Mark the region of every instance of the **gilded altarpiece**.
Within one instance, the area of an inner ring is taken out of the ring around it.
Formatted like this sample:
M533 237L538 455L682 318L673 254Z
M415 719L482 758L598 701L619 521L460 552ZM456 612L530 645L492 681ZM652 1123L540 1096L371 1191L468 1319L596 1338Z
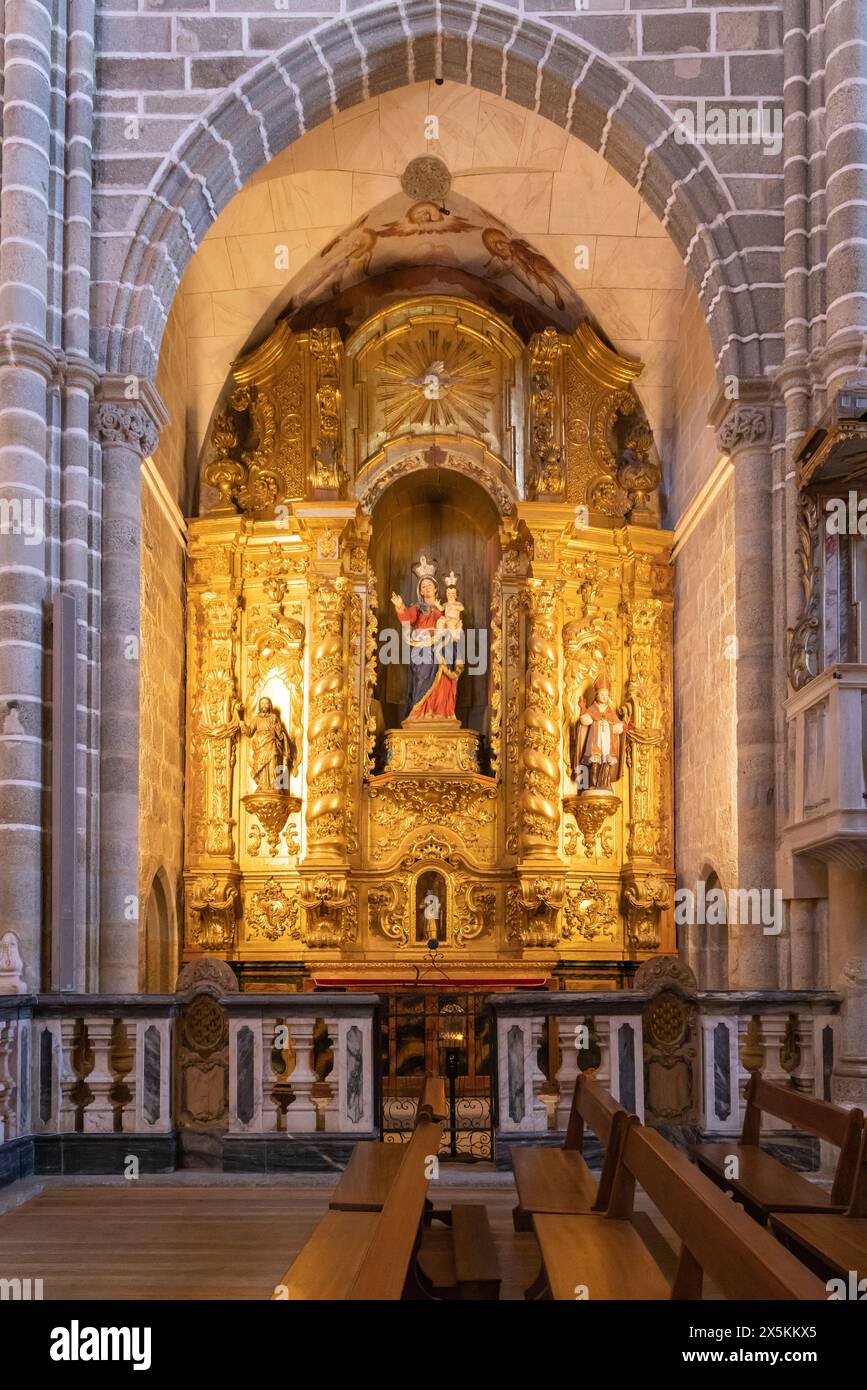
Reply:
M652 438L633 387L641 365L617 356L586 322L572 335L548 328L525 343L489 310L445 296L392 306L344 340L330 327L294 334L284 321L257 351L238 362L204 475L214 505L190 526L185 957L215 953L240 964L242 986L268 989L411 984L432 957L454 982L617 986L641 959L674 950L670 536L656 525L653 495L661 477ZM388 633L411 633L435 590L439 628L466 623L476 639L475 669L453 661L442 682L461 718L420 701L402 719L382 697ZM383 541L386 514L395 535L440 504L466 520L460 541L445 534L408 569L396 542ZM473 677L481 692L458 707L449 684Z

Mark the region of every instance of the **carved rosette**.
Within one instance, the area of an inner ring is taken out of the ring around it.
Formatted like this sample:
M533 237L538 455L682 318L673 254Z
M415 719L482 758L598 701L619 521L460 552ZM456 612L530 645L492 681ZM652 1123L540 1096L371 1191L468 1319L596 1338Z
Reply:
M558 690L558 650L556 618L559 600L559 585L542 580L529 579L524 592L528 612L526 686L522 725L521 833L520 842L522 854L557 854L560 814L560 724Z
M238 606L236 596L227 593L205 592L200 597L200 631L197 693L198 705L194 722L193 780L200 779L201 795L192 803L204 817L204 822L193 819L192 832L193 847L198 853L231 857L234 853L232 782L236 757L237 721L237 690L235 674L235 653L237 636ZM204 751L204 776L201 759L195 758L195 749Z
M312 652L308 728L308 773L307 836L311 853L328 849L340 856L346 852L346 797L348 726L345 621L351 582L342 577L332 580L319 577L312 584L316 634Z

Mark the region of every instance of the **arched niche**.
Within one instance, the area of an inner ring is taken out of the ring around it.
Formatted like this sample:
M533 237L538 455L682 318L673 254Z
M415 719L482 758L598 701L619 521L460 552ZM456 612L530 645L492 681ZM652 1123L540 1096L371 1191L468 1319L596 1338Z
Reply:
M145 908L144 948L143 955L144 989L148 992L170 992L174 987L177 965L174 924L174 916L166 874L162 866L153 877Z
M380 652L384 652L384 632L393 632L399 640L401 629L390 596L396 591L408 605L416 602L418 580L413 569L422 554L437 563L437 581L443 598L445 576L453 569L458 578L458 597L464 605L463 621L467 639L468 663L458 683L456 715L463 726L487 734L486 717L489 701L489 634L492 585L500 557L499 528L501 517L489 494L475 480L444 467L431 467L396 478L379 498L372 511L371 557L377 585ZM401 662L379 660L375 696L381 707L386 728L397 728L406 714L407 667Z

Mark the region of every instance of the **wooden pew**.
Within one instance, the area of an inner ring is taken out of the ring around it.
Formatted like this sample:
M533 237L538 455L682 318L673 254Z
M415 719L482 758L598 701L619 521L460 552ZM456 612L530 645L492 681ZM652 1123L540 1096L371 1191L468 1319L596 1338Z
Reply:
M858 1151L864 1119L861 1110L848 1110L800 1093L790 1087L763 1080L759 1074L752 1075L747 1090L747 1104L740 1141L717 1141L690 1146L690 1152L704 1175L735 1196L754 1217L766 1224L770 1212L844 1212L850 1200L857 1172ZM840 1150L832 1190L827 1192L759 1147L763 1112L835 1145ZM740 1165L737 1179L725 1176L726 1159L736 1155Z
M371 1212L381 1211L404 1157L405 1144L400 1143L386 1143L379 1141L361 1141L354 1146L350 1159L332 1195L329 1205L332 1210ZM416 1127L422 1118L441 1120L447 1117L444 1079L426 1072L420 1089L415 1122Z
M771 1230L783 1244L800 1258L822 1279L840 1278L848 1288L852 1271L858 1282L867 1280L867 1126L862 1133L858 1177L849 1207L844 1214L820 1213L772 1213L770 1219ZM851 1290L846 1296L853 1297Z
M705 1273L728 1298L750 1300L826 1299L825 1286L743 1211L730 1201L672 1145L629 1115L606 1214L562 1215L538 1214L532 1218L542 1258L541 1274L524 1296L574 1301L582 1296L594 1300L625 1300L700 1299ZM631 1221L636 1181L683 1242L672 1286L668 1283Z
M393 1300L402 1298L423 1224L430 1159L438 1154L442 1133L442 1122L420 1117L408 1144L393 1146L401 1156L399 1167L380 1211L329 1210L306 1242L275 1292L274 1299L305 1300Z
M431 1298L471 1300L498 1299L501 1281L498 1261L485 1206L473 1204L454 1204L451 1210L451 1224L437 1229L428 1225L423 1233L417 1257L416 1273L421 1290Z
M519 1200L513 1211L513 1224L516 1231L531 1230L533 1214L580 1214L605 1209L608 1203L622 1136L628 1112L593 1079L580 1074L576 1080L565 1139L562 1147L527 1146L512 1148L511 1158ZM605 1156L598 1186L583 1156L584 1126L589 1127L605 1147Z

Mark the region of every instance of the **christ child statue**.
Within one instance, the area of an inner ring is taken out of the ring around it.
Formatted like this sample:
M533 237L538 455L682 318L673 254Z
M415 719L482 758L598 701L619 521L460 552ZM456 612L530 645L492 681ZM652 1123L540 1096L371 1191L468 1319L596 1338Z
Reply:
M443 615L437 620L436 628L437 632L448 632L452 638L458 639L463 630L462 615L465 606L457 599L457 579L453 572L445 578L446 592L446 601L443 608Z

